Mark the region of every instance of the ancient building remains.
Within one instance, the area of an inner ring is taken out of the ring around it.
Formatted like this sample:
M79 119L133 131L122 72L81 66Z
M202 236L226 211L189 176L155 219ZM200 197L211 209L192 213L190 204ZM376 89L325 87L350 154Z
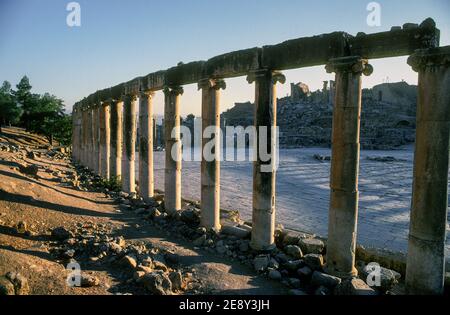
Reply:
M135 191L133 170L134 158L133 144L136 140L134 111L138 105L145 109L143 121L152 121L152 92L164 91L165 97L164 135L166 151L165 176L165 206L168 213L175 214L181 207L181 180L180 108L183 104L183 85L197 83L202 91L202 120L217 129L221 90L225 88L224 79L247 75L248 82L255 86L255 126L275 126L277 122L276 86L284 82L283 70L322 65L326 65L326 71L335 74L332 126L332 149L329 220L326 265L328 273L345 277L355 276L355 254L358 206L358 166L359 160L362 87L363 75L370 75L373 69L369 63L371 59L410 55L408 62L419 74L416 131L416 145L409 242L406 273L406 288L408 293L442 294L444 286L444 251L447 211L450 122L450 46L439 48L439 31L431 18L419 25L409 23L402 28L396 27L390 31L372 34L359 33L355 36L342 32L338 32L290 40L280 44L242 50L214 57L208 60L181 64L169 69L149 74L96 92L74 105L73 116L73 159L99 174L104 162L109 160L110 176L121 176L125 190ZM251 244L254 249L263 251L273 249L276 217L275 192L274 143L267 143L271 157L269 161L258 160L254 162L253 206ZM202 161L202 188L201 213L203 226L210 229L220 229L220 202L217 194L220 189L220 161ZM146 171L140 179L140 186L145 182L147 188L141 192L142 198L150 198L153 179L152 160L146 152ZM152 150L150 128L143 126L139 135L143 151ZM97 113L100 107L110 107L109 129L101 125L108 116ZM123 166L118 162L123 155ZM109 151L106 141L110 138ZM175 158L170 155L173 147ZM262 165L268 171L262 172ZM101 171L104 177L109 173ZM381 99L386 97L383 91Z

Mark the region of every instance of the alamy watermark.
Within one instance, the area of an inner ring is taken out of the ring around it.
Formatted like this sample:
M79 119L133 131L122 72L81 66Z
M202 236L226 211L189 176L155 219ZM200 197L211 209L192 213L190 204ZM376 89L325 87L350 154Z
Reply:
M367 5L366 9L370 12L367 17L366 20L368 26L373 27L377 27L381 26L381 5L377 2L371 2Z
M81 25L81 7L79 3L77 2L71 2L66 5L66 11L70 11L69 12L66 18L66 22L69 27L80 27Z
M260 172L271 172L279 168L279 128L275 126L270 127L266 126L250 126L246 127L240 126L225 126L224 131L220 128L215 126L207 126L202 133L202 128L200 124L196 123L193 129L194 137L190 128L183 126L173 128L171 134L171 138L177 140L180 134L179 140L174 142L171 148L171 156L174 161L202 161L202 157L206 162L219 161L243 161L260 162ZM206 142L202 147L202 141Z

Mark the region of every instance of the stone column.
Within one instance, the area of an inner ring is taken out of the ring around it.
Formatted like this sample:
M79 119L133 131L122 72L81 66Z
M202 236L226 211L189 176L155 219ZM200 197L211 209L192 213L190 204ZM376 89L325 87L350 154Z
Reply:
M154 186L153 163L153 141L154 137L153 132L153 102L154 92L148 91L140 92L139 101L139 132L140 130L139 139L139 188L140 196L147 201L154 196Z
M414 170L411 213L409 238L406 273L406 289L409 294L444 294L445 258L444 254L446 235L448 200L448 186L450 126L450 46L418 51L408 59L408 63L419 73L418 84L418 96Z
M366 60L356 57L346 57L330 60L326 67L327 73L336 72L335 98L333 114L331 174L330 183L331 194L330 201L328 235L326 265L327 273L344 278L358 275L355 266L356 236L357 230L358 200L358 182L360 146L359 142L360 128L361 100L362 92L361 88L362 74L370 75L373 70Z
M93 110L93 124L92 122L93 130L93 170L95 174L100 174L100 162L101 164L100 146L100 103L94 105Z
M124 192L131 193L135 192L135 158L136 136L136 96L132 95L125 95L123 101L124 99L123 120L123 137L122 160L123 161L122 168L122 189Z
M166 87L164 90L165 97L164 120L165 157L165 208L168 214L172 215L181 209L181 174L182 162L180 132L180 97L183 93L183 88L178 86L176 87Z
M87 157L88 151L88 110L83 104L82 111L82 149L81 162L83 166L87 167L88 165L88 155Z
M92 103L89 107L88 114L88 153L87 151L88 159L88 166L91 171L94 171L94 162L95 158L94 149L94 109Z
M76 133L77 142L76 140L77 147L77 151L76 158L77 163L81 163L82 153L83 148L82 147L82 112L80 106L77 107L76 118L77 119L76 121L77 123L76 128L77 126Z
M122 157L122 138L123 112L122 114L123 103L122 101L112 100L110 107L110 177L121 181L122 169L121 165Z
M250 73L247 79L249 83L255 82L255 140L256 144L252 148L257 150L256 159L253 163L253 197L251 247L256 250L264 251L273 249L275 246L274 238L275 230L275 196L277 144L276 121L277 106L276 85L277 82L285 83L285 78L282 74L263 69ZM266 160L260 153L268 154L270 159ZM262 139L262 137L267 137L267 139Z
M100 160L101 158L100 167L100 176L104 177L109 180L110 176L110 122L109 103L105 102L101 103L99 119L100 127Z
M220 89L225 89L226 85L224 80L205 79L199 82L198 86L202 91L202 150L201 173L201 225L209 229L213 229L219 231L221 227L220 220L220 154L221 150L220 127ZM205 137L205 129L215 129L209 130L208 135L213 132L212 137ZM210 153L211 156L205 156L205 151Z

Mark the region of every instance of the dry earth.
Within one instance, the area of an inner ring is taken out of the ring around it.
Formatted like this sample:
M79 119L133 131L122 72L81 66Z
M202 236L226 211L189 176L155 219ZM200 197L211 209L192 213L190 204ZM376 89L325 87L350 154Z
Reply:
M67 260L61 257L61 250L67 249L67 244L55 241L51 231L60 226L75 234L77 242L98 234L109 240L116 240L121 235L127 244L140 254L140 247L149 252L170 254L174 265L168 268L174 272L180 273L186 286L183 290L173 290L175 294L287 294L288 288L280 283L256 274L251 267L219 254L194 247L192 243L170 233L147 221L134 212L121 211L113 199L104 193L78 189L67 183L75 168L64 155L48 149L48 143L43 138L16 128L4 128L0 138L0 144L6 145L14 149L0 151L0 277L9 272L18 272L27 279L30 294L146 294L150 293L133 280L134 274L129 272L125 264L115 264L100 257L86 257L80 261L83 276L90 275L98 285L89 285L85 287L70 287L66 281L68 274L66 267ZM29 165L38 165L37 176L26 175L21 167ZM23 229L19 226L22 222L27 226Z

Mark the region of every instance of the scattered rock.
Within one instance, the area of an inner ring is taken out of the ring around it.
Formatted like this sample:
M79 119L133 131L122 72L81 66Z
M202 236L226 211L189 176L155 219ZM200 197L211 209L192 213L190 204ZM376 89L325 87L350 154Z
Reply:
M326 274L321 272L315 271L314 271L312 275L310 284L313 286L318 287L322 286L333 289L335 287L341 283L341 279L337 277Z
M185 210L181 212L180 217L181 221L185 222L187 224L194 225L199 224L200 221L198 215L195 210L188 209L190 210Z
M301 290L296 289L292 289L288 291L288 294L291 295L298 295L303 296L308 295L307 293Z
M174 290L181 290L185 288L185 286L181 272L177 271L176 271L169 273L169 278L171 282L173 291Z
M98 286L100 283L99 279L97 277L90 275L86 274L82 274L81 279L81 286L84 287L89 287Z
M305 264L313 270L322 270L323 266L323 256L318 254L308 254L303 257Z
M346 280L341 283L335 288L334 293L336 295L355 295L360 296L373 295L377 295L377 292L370 287L362 280L358 278L351 278L353 279Z
M151 273L146 274L139 279L139 282L143 284L144 287L152 293L158 295L171 295L172 291L172 284L168 276L161 271L156 271Z
M205 233L204 235L203 235L198 238L194 240L192 244L195 246L199 247L204 245L206 241L207 237Z
M277 281L282 279L282 275L281 274L278 270L273 269L269 271L268 277L273 280L277 280Z
M300 247L296 245L289 245L285 247L284 250L286 254L294 258L295 259L299 259L303 257L303 254Z
M322 254L323 251L325 246L322 240L311 238L309 239L302 239L298 242L301 248L303 252L310 254Z
M5 277L4 276L0 276L0 296L3 295L15 295L15 289L13 283Z
M299 279L295 278L289 278L289 285L294 288L299 289L301 286L301 281Z
M385 292L391 289L394 285L398 283L398 281L401 277L401 275L397 272L393 270L382 267L380 267L380 288L382 292ZM373 270L370 265L368 265L363 268L361 275L361 279L366 279L371 276L369 276L373 271Z
M297 275L302 279L306 279L310 277L312 275L313 271L308 266L304 266L304 267L298 269L297 271Z
M22 221L21 221L17 224L16 229L17 233L20 234L24 234L27 230L27 226L26 222Z
M74 237L72 232L69 231L63 227L56 227L58 228L54 228L51 233L52 237L56 239L56 240L63 241L67 239L72 238Z
M283 267L287 270L293 273L294 272L295 272L305 263L301 260L292 260L283 264Z
M235 236L241 239L244 239L249 237L251 233L248 229L245 229L241 227L237 226L223 226L221 231L223 234Z
M316 295L323 296L330 295L331 293L331 292L328 288L324 286L321 286L317 288L314 293Z
M119 265L125 268L131 269L135 269L137 267L137 263L135 258L131 256L127 255L123 257L122 257L119 262Z
M261 272L265 271L268 267L270 260L270 256L266 255L259 255L254 258L253 263L254 268L257 272Z

